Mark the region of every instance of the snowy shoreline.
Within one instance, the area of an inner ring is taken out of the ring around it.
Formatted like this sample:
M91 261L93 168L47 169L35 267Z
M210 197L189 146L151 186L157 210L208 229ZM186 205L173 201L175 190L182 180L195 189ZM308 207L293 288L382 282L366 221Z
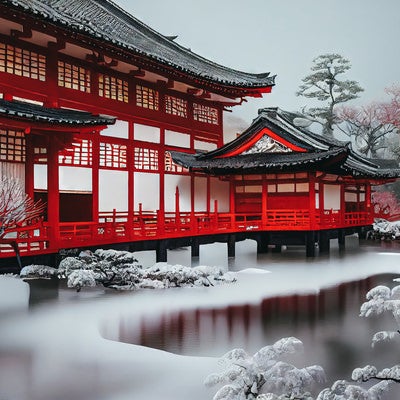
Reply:
M34 309L27 315L16 314L3 317L0 329L0 353L13 348L30 354L32 371L30 377L19 376L13 380L0 375L0 395L8 399L53 399L59 397L60 393L76 390L76 395L65 398L123 400L127 399L170 400L190 398L194 400L212 399L215 389L205 388L202 380L210 373L218 369L218 358L182 356L148 348L105 339L102 335L118 340L119 322L124 315L134 316L139 330L141 318L157 320L162 314L202 308L217 309L232 305L259 304L263 299L279 295L317 293L321 290L341 283L359 280L378 274L389 273L400 274L399 253L385 252L376 253L383 262L377 264L367 251L351 254L342 260L334 258L316 260L310 263L268 265L265 269L251 268L238 272L236 283L207 288L182 288L163 290L147 290L99 299L41 306ZM76 369L80 365L87 376L83 382ZM77 379L80 383L79 389L75 383Z

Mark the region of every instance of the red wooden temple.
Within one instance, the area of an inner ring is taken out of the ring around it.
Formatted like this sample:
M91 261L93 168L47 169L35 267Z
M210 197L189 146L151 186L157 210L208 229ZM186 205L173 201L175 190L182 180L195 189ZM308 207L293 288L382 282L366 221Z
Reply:
M3 0L0 4L0 167L2 175L18 179L32 198L45 200L48 208L42 221L17 226L0 240L0 258L14 257L16 249L23 256L32 257L55 254L65 249L117 246L131 250L156 249L158 260L165 260L167 247L190 245L195 256L200 244L219 240L228 242L229 255L234 255L234 242L248 237L257 240L260 250L266 250L268 244L306 244L308 255L312 255L315 241L326 247L330 237L338 237L342 242L345 235L372 223L371 186L391 181L400 174L398 170L384 168L354 153L348 145L315 135L296 126L291 115L274 109L265 109L247 130L233 142L223 145L223 113L226 108L241 104L246 97L259 97L271 91L275 78L268 73L252 74L233 70L205 59L176 43L173 38L159 34L108 0Z

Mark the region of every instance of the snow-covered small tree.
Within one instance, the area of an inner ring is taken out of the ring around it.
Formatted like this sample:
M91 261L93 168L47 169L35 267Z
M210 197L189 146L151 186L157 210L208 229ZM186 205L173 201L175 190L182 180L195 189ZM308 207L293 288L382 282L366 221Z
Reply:
M390 368L385 368L379 371L374 365L368 365L364 367L354 369L352 375L352 380L360 383L372 381L380 381L373 386L365 387L347 382L343 380L337 381L329 388L324 389L317 398L317 400L351 400L355 399L364 400L379 400L383 398L384 394L389 388L390 384L396 383L400 383L400 365L396 365ZM396 330L388 331L382 331L375 333L372 339L372 346L375 346L378 342L393 340L400 337L400 285L391 289L385 286L378 286L370 290L366 296L367 301L363 303L360 309L360 316L365 317L369 317L382 314L389 311L393 316L396 323Z
M27 224L38 218L44 213L45 206L41 201L36 202L25 193L19 181L13 178L3 176L0 180L0 237L4 236L9 231L19 226Z
M234 349L227 353L221 358L220 362L224 368L223 372L210 374L205 380L205 385L212 386L219 384L223 385L214 396L213 400L239 400L254 399L265 400L288 399L312 400L310 393L316 383L321 383L325 381L325 375L322 367L316 365L299 369L293 365L281 360L284 356L302 351L303 346L301 341L293 337L281 339L272 345L264 347L251 356L244 349Z
M303 78L302 83L295 95L319 101L323 104L318 107L303 108L303 114L310 120L321 124L323 128L323 134L329 136L333 136L333 127L338 122L335 114L335 110L338 105L357 98L359 93L363 91L357 81L341 79L343 75L351 68L350 61L337 54L323 54L314 59L311 69L312 73Z

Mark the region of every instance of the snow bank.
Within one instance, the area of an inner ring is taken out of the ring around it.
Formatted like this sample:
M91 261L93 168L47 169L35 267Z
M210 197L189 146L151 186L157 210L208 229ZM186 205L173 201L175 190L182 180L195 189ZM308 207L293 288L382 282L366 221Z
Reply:
M18 278L18 276L10 274L6 274L4 275L0 275L0 314L10 312L14 312L19 310L23 310L28 308L29 298L29 285Z
M267 255L263 265L270 273L261 274L257 270L237 274L237 282L232 285L222 285L206 287L179 288L157 291L139 291L103 297L99 299L73 302L60 305L38 307L28 316L2 319L0 326L0 354L13 351L13 367L0 368L0 397L21 400L35 399L52 400L56 398L73 399L131 400L135 399L158 400L178 400L183 399L200 400L211 399L215 393L215 389L204 387L203 379L218 368L218 358L181 356L144 347L119 342L120 338L121 318L128 316L136 321L137 334L140 335L141 320L145 318L156 321L168 312L176 313L182 310L216 309L230 305L258 304L265 298L292 293L314 293L323 288L345 282L363 279L376 274L391 273L400 274L400 253L373 253L364 248L339 259L332 251L329 258L318 258L306 261L298 258L282 260L285 255L279 255L280 263L274 263L274 255ZM0 292L1 304L7 298L2 288ZM107 332L107 337L115 340L106 340L100 333ZM76 299L84 298L83 293L76 293ZM237 263L241 256L238 250ZM24 288L24 282L17 281Z

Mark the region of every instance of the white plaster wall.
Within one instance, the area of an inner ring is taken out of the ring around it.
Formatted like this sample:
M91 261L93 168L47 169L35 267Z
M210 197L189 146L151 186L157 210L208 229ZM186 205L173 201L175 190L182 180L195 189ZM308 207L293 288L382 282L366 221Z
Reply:
M143 203L142 204L143 211L155 211L159 209L159 175L152 173L148 173L134 172L134 207L135 211L139 211L139 203Z
M338 185L326 185L325 183L324 188L324 208L326 209L330 209L337 210L341 208L340 199L340 186Z
M175 212L175 197L176 187L179 187L180 211L187 212L191 212L191 199L190 180L190 176L178 175L165 174L165 210L168 212Z
M165 144L167 145L186 148L190 148L190 135L174 131L169 130L165 130Z
M217 148L217 145L214 143L212 143L196 140L194 142L194 148L197 150L202 150L209 151L213 150Z
M99 172L99 211L112 211L114 208L118 211L128 211L128 175L127 171L101 170Z
M156 127L146 125L138 124L134 124L134 139L137 140L146 141L154 143L160 143L160 129Z
M195 211L206 211L207 209L207 178L203 177L195 177L194 180L194 192L195 200L194 198Z
M217 178L211 178L210 183L210 210L214 212L214 200L218 200L218 212L229 212L229 182L221 181Z
M35 165L34 166L34 188L36 189L47 190L47 165L41 164L37 164Z
M116 120L115 124L113 125L109 125L105 130L101 131L101 135L127 139L129 136L129 125L127 121L120 120Z
M59 189L65 191L81 191L92 192L92 172L91 168L73 167L59 166Z

